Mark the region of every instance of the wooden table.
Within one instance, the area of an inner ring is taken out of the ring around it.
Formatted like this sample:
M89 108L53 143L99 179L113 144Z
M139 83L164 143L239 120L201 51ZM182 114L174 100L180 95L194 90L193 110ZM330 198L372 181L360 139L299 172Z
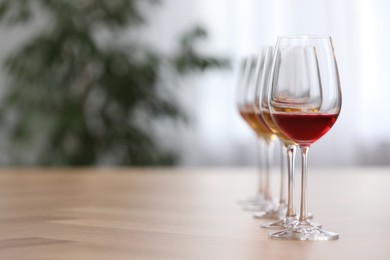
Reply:
M261 229L260 224L266 221L253 219L251 213L242 211L236 202L238 198L254 190L254 169L221 169L199 170L163 169L42 169L0 169L0 260L24 259L70 259L75 260L98 259L137 259L197 260L204 259L243 260L280 259L390 259L390 168L371 169L311 169L309 180L310 187L309 208L315 215L315 221L322 223L327 230L340 232L340 239L336 241L317 242L272 240L267 237L268 230Z

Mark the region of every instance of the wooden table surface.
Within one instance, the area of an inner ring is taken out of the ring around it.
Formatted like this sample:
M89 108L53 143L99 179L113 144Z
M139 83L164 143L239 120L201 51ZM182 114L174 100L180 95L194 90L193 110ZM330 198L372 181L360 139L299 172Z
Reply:
M220 259L238 260L285 259L390 259L390 168L363 169L311 169L309 177L309 208L315 216L315 221L323 224L324 228L340 233L340 239L336 241L315 242L301 241L280 241L267 238L268 230L260 229L260 224L267 221L252 218L251 213L242 211L236 202L241 196L252 193L254 189L254 169L226 169L193 170L171 169L44 169L0 169L0 260L24 259L70 259L75 260L98 259L134 259L138 260L151 259L183 260Z

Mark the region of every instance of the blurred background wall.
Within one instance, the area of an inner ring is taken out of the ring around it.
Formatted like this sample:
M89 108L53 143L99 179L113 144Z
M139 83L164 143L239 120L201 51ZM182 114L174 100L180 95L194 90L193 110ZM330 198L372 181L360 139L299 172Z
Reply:
M188 123L180 122L168 125L162 121L157 125L156 141L162 146L175 151L179 155L175 165L189 167L208 166L255 165L255 138L253 133L240 117L235 106L235 92L237 77L237 65L243 56L253 53L258 53L263 45L275 44L278 35L305 34L332 35L340 72L343 94L343 105L341 114L337 122L330 132L312 146L310 163L317 166L390 165L390 108L389 104L390 92L390 74L387 70L390 66L390 32L386 25L390 22L388 13L390 2L385 0L311 0L271 0L163 0L160 7L143 6L143 12L146 16L147 24L129 32L124 38L136 38L141 42L166 55L174 53L178 49L179 37L189 28L195 25L200 25L207 29L209 37L197 45L197 50L205 55L227 58L231 60L231 69L210 68L202 73L195 72L176 79L174 92L178 102L188 118ZM10 51L18 47L33 31L41 26L38 20L34 26L20 26L11 29L3 26L0 31L2 42L0 49L0 57L3 61ZM14 164L5 145L1 145L1 157L2 164ZM7 86L7 73L3 71L0 75L1 85ZM98 165L115 164L115 160L111 161L103 161L94 163ZM7 142L8 136L3 133L0 139L3 144ZM36 164L35 160L27 157L26 162ZM35 147L28 147L23 150L34 151Z
M311 163L315 165L379 165L390 164L390 128L388 100L390 96L389 77L388 69L390 64L388 46L390 42L390 32L386 25L389 19L386 11L390 9L390 2L383 0L367 1L363 0L357 1L318 0L310 1L300 0L294 1L282 0L268 1L246 0L185 1L166 1L166 12L154 17L157 27L164 21L182 19L175 15L182 13L189 14L183 21L199 21L207 27L211 36L209 42L203 48L210 53L219 53L230 56L235 67L233 71L210 72L189 82L195 86L182 90L184 98L189 96L188 107L194 117L194 126L182 135L183 155L182 165L237 165L254 164L255 147L253 134L239 116L234 105L235 86L237 77L236 67L240 58L251 53L257 53L262 45L275 44L278 35L312 34L317 35L332 35L340 72L343 94L343 108L337 123L330 132L316 143L312 148ZM174 35L176 30L181 30L174 25L165 31Z

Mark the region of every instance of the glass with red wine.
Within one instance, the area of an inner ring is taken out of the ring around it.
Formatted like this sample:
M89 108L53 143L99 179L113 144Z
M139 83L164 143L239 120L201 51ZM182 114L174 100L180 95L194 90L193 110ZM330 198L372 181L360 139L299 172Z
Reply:
M321 229L320 225L311 223L308 214L307 173L307 158L310 146L329 131L336 121L341 109L342 98L338 70L331 37L327 36L284 36L278 38L270 76L269 95L267 102L272 120L279 131L300 147L302 160L301 194L299 218L282 231L269 234L269 237L276 239L301 240L333 240L339 238L339 234Z

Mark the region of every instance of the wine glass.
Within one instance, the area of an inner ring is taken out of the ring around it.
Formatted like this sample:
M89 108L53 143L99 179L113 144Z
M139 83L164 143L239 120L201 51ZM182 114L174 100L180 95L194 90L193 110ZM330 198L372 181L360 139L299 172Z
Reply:
M256 126L252 122L251 118L247 116L246 110L246 92L248 88L250 80L250 76L252 72L254 64L254 57L247 57L242 59L240 64L238 76L237 93L237 104L238 110L241 116L244 120L251 128L255 132L256 136L256 140L257 146L256 145L257 163L257 186L256 195L252 196L239 200L239 204L243 205L245 207L249 207L255 205L264 205L264 191L262 161L262 145L263 141L261 135L260 137L256 130Z
M269 175L269 169L271 162L272 144L276 137L265 124L259 114L255 112L254 105L256 98L255 94L256 82L258 79L256 72L257 66L261 66L262 62L262 57L252 56L243 60L241 72L243 76L238 88L237 102L239 111L241 115L251 128L253 129L257 136L258 148L258 155L260 152L260 143L264 143L265 149L264 158L265 166L264 179L261 175L258 179L263 179L263 185L259 185L258 194L254 200L247 200L244 204L243 208L247 210L261 210L268 209L272 204L272 200L270 192ZM260 175L261 171L259 171Z
M337 66L331 38L327 36L287 36L278 38L271 74L271 82L268 103L270 114L278 129L285 135L299 145L302 157L301 200L299 219L284 230L269 234L269 237L277 239L306 240L331 240L340 238L338 234L324 230L309 221L308 217L307 176L307 158L309 149L311 145L329 131L336 121L341 109L341 91Z
M294 169L295 163L296 143L285 135L277 128L270 115L268 104L270 75L275 49L273 46L268 46L263 49L264 54L265 52L264 64L262 68L261 78L256 90L256 106L260 111L260 113L264 121L274 134L278 137L281 142L282 152L282 156L287 155L287 174L288 178L287 193L288 194L287 201L287 206L284 196L284 178L285 174L283 164L284 158L281 159L282 164L281 171L280 198L278 206L271 210L263 216L261 215L255 215L255 217L272 217L278 219L278 221L268 224L263 224L262 228L285 228L297 219L294 204Z

